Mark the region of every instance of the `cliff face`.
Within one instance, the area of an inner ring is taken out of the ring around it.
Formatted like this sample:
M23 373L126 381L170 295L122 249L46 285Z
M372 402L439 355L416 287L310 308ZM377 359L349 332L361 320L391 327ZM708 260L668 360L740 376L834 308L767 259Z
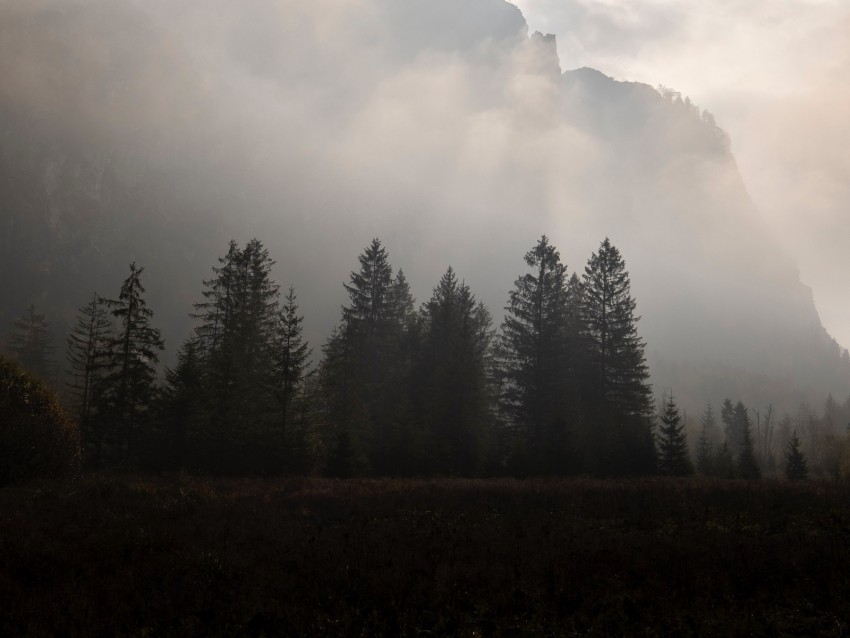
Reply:
M847 354L827 333L821 323L809 288L801 282L794 262L775 241L768 224L749 198L730 150L727 137L710 116L673 93L662 94L645 85L615 81L587 68L562 75L568 117L611 147L613 160L610 204L600 211L612 236L616 235L629 263L643 320L640 329L646 338L656 389L674 389L680 400L691 407L726 396L743 396L756 405L773 403L787 410L804 401L820 403L825 392L846 396L850 371Z
M0 262L0 328L4 337L12 318L32 301L49 311L55 326L63 328L93 291L114 295L129 259L146 264L151 303L174 351L191 324L186 316L228 239L260 236L278 262L278 282L296 284L313 342L326 338L344 295L339 284L370 237L379 235L389 247L393 264L404 268L420 301L450 263L498 316L514 278L523 270L522 255L543 232L551 236L571 270L578 270L606 235L622 250L631 274L657 391L671 387L691 410L729 395L759 406L770 402L792 410L801 399L819 403L828 392L844 397L850 390L850 361L824 331L808 290L747 195L724 133L708 115L677 95L584 69L562 72L553 36L530 35L517 8L501 0L354 0L338 3L267 0L240 6L223 1L132 4L93 1L13 3L0 8Z

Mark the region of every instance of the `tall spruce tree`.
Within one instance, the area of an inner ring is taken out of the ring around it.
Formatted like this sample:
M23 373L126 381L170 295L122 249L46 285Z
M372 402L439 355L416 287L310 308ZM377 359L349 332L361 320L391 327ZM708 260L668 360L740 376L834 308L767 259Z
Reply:
M693 467L690 460L685 432L685 425L682 421L678 408L671 393L663 403L663 409L660 419L661 423L657 437L658 445L658 470L662 475L673 476L684 476L693 474Z
M592 448L593 469L605 473L648 473L654 471L654 444L650 421L653 411L649 373L645 360L645 345L637 331L636 303L630 292L630 279L619 251L606 238L589 260L584 272L581 289L580 320L584 347L582 395L590 413L594 431L589 433L587 438Z
M724 426L724 435L727 443L733 456L739 455L743 443L742 428L743 423L740 420L740 410L736 415L736 407L729 398L725 398L721 408L721 420ZM744 416L746 416L746 410L744 410Z
M795 429L791 437L788 442L785 453L785 459L784 473L786 478L791 481L798 481L808 479L808 469L805 455L802 449L802 445Z
M740 447L736 461L736 475L741 478L748 479L760 479L761 473L755 454L754 443L752 433L752 424L746 407L740 400L736 405L734 411L734 422L736 427L736 431L740 433L741 442Z
M208 468L215 472L272 471L278 461L271 443L275 422L277 388L276 359L280 323L278 287L270 276L274 262L260 241L254 237L241 249L231 240L226 255L219 259L220 266L213 268L214 277L204 282L204 301L196 305L193 317L200 321L195 330L205 383L207 426L199 443Z
M525 262L533 270L516 279L502 326L498 349L503 386L501 400L517 438L516 444L527 451L535 470L539 472L561 472L571 469L568 446L569 430L577 407L573 391L576 339L572 318L566 266L561 263L559 253L544 235L525 256Z
M173 469L188 467L204 467L204 459L199 457L199 450L194 446L201 438L205 423L205 391L202 364L197 341L193 339L187 339L178 351L176 365L172 368L166 369L164 383L159 395L156 440L159 447L157 465L162 468Z
M400 470L400 460L408 456L409 437L399 436L400 428L409 421L407 394L410 370L403 348L412 301L404 276L394 278L386 250L378 239L374 239L358 258L360 269L351 272L350 281L343 285L349 296L349 304L343 307L341 322L325 346L320 375L326 407L327 428L326 437L331 443L345 441L354 473L395 473ZM335 454L332 448L329 453L331 457Z
M393 314L393 318L396 323L399 330L407 329L414 314L414 305L415 301L410 290L410 286L402 269L400 268L392 282L391 291L391 306Z
M158 353L165 348L159 330L149 324L154 312L148 308L144 296L146 291L140 279L144 269L132 261L129 275L123 282L117 299L105 301L117 323L117 332L112 339L111 347L106 359L106 373L98 390L100 404L98 418L107 420L109 427L108 438L111 445L112 463L126 463L141 452L142 442L149 436L150 410L154 397Z
M103 436L102 421L95 418L95 407L98 401L95 390L107 364L107 356L110 351L111 331L112 325L105 302L98 294L94 293L89 303L79 309L76 323L72 328L67 339L68 386L71 398L73 411L79 424L85 461L88 465L100 466L103 446Z
M490 313L475 298L466 284L459 281L450 266L434 290L431 298L423 307L424 328L414 391L415 411L423 425L428 456L425 460L425 469L442 473L468 475L482 471L489 438L491 383L489 369L490 347L492 337Z
M53 359L55 349L48 325L44 314L37 312L35 305L31 304L27 309L26 314L14 320L14 328L9 340L9 350L22 368L44 382L52 385L55 381L55 365Z
M606 238L586 266L583 279L581 316L588 355L589 372L600 398L623 414L630 415L651 416L653 412L651 387L648 382L649 374L645 359L645 345L637 331L636 300L631 296L629 275L619 251Z
M287 428L290 424L294 399L301 388L311 351L308 344L303 337L303 317L299 313L294 287L290 287L287 292L278 318L277 370L281 436L285 438L287 434Z
M343 285L350 298L350 305L343 307L342 315L344 323L360 336L375 341L371 345L374 351L370 353L374 358L383 354L377 344L386 337L387 326L394 320L395 311L392 267L389 263L387 252L376 237L358 258L360 265L359 271L351 271L350 282Z

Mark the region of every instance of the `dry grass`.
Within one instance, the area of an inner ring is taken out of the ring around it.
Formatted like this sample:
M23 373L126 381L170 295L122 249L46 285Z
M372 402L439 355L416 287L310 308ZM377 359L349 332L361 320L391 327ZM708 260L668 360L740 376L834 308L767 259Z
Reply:
M276 480L208 480L188 477L89 476L73 484L53 483L0 490L0 635L252 636L303 635L536 635L842 635L850 631L850 488L836 484L739 483L690 480L329 480L308 478Z

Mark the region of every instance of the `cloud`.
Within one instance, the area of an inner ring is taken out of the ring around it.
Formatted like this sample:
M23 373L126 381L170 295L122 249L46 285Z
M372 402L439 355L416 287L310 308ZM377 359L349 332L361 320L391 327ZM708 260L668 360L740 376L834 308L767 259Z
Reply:
M618 78L671 86L715 114L720 125L728 131L745 183L772 231L799 263L803 279L812 286L825 324L843 344L850 344L850 301L839 273L850 271L850 251L845 237L850 237L850 160L850 132L845 114L850 107L846 78L850 75L850 8L845 3L823 0L790 3L771 0L743 3L727 0L711 3L694 3L683 0L656 0L638 4L616 0L516 0L531 25L557 34L563 67L591 66Z
M608 234L625 255L644 319L642 331L657 348L680 357L703 355L742 357L746 332L758 323L767 339L795 322L811 324L793 264L771 240L764 220L754 213L720 131L704 122L694 105L586 70L562 78L550 41L529 35L518 9L497 0L257 0L248 4L214 0L150 0L116 4L105 0L82 0L72 5L46 0L0 6L0 72L11 79L0 87L0 106L26 113L32 124L72 136L78 144L131 167L141 165L166 176L188 210L165 211L175 219L192 213L242 240L258 234L272 251L281 285L296 285L314 343L328 336L346 296L341 285L361 249L376 235L384 239L395 267L403 267L421 302L450 264L498 316L512 282L524 268L522 256L542 233L549 234L571 270L581 271L588 256ZM537 3L560 38L563 67L590 63L618 75L590 57L616 62L643 59L651 71L668 46L690 42L684 53L694 52L704 30L679 2L648 3L639 12L614 2ZM720 342L719 330L734 332L736 322L747 322L736 341ZM777 311L764 318L754 310L753 293ZM204 266L206 274L229 237L224 237ZM661 73L649 80L687 90ZM155 190L156 205L165 208L175 204ZM181 246L188 238L170 234L161 240ZM737 303L748 310L730 315L725 309ZM572 29L559 30L556 19L567 19ZM692 325L707 327L695 337Z

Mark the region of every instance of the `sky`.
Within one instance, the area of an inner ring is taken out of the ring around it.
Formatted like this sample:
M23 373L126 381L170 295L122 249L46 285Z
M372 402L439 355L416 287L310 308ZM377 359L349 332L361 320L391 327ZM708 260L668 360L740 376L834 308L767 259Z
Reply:
M695 2L688 0L514 0L533 30L556 34L562 69L591 66L616 79L671 87L716 116L717 124L727 131L746 187L758 208L787 251L797 260L802 281L811 287L824 326L844 347L850 344L850 118L850 3L839 0L770 0Z

